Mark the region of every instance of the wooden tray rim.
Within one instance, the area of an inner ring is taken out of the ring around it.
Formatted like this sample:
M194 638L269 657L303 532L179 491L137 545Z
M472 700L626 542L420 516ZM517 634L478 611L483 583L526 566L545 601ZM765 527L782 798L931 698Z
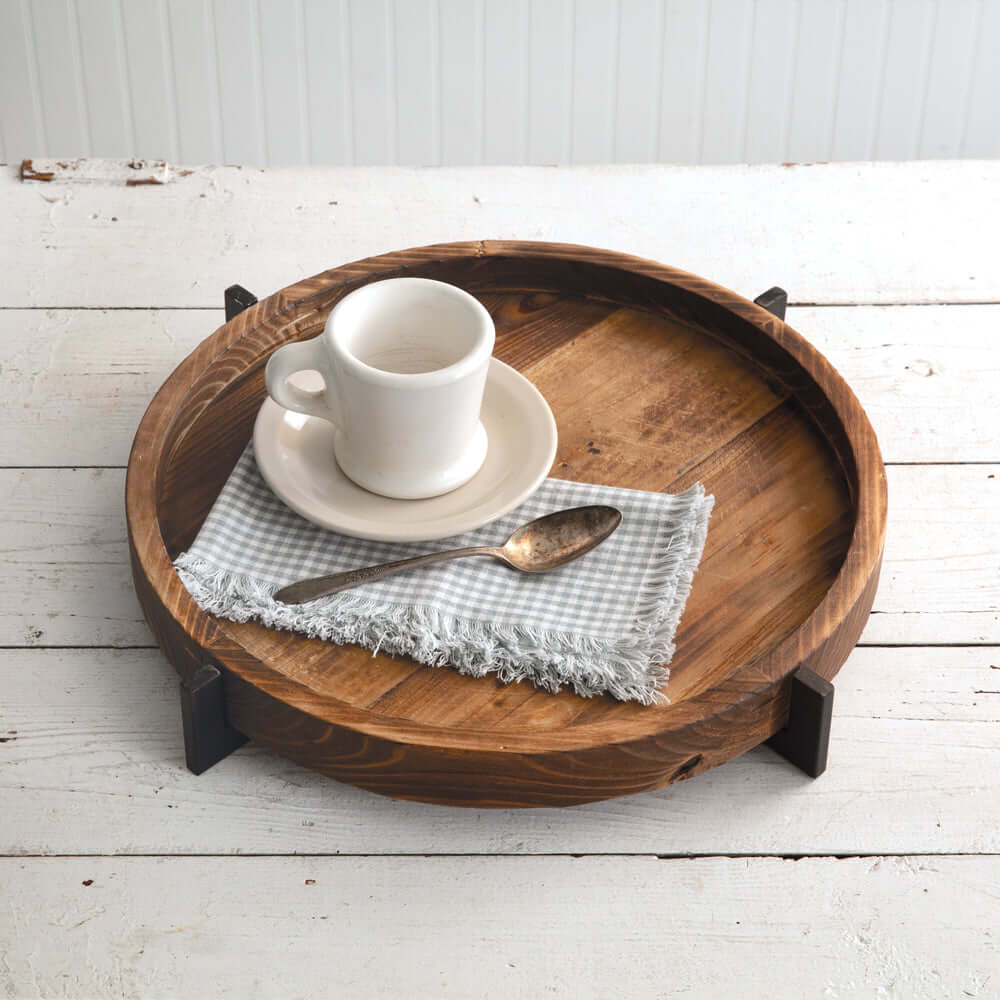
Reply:
M283 288L218 328L176 368L153 398L139 426L130 456L126 484L126 514L133 565L150 580L168 580L156 596L178 627L226 669L245 682L325 725L341 726L384 742L455 751L531 754L625 745L706 721L773 696L772 686L818 653L847 616L870 603L884 548L887 495L884 468L873 428L853 392L827 360L789 325L731 290L672 266L614 251L563 243L477 240L418 247L358 260L320 273ZM143 531L139 511L157 508L157 442L169 431L174 413L164 405L167 398L190 389L209 365L253 329L297 311L315 295L329 294L331 287L405 272L408 266L468 257L485 258L549 258L614 267L679 287L720 306L754 326L800 366L820 388L836 414L852 453L856 509L854 531L841 568L823 599L800 626L716 686L676 705L646 732L618 733L613 721L584 724L557 730L523 734L439 726L381 716L318 693L253 657L226 628L226 623L201 612L179 579L152 517Z

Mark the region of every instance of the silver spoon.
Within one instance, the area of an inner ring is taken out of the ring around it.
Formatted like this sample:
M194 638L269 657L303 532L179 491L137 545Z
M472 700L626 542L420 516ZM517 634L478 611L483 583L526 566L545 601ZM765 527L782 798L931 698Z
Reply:
M621 523L622 513L614 507L593 505L563 510L538 518L517 529L501 547L477 546L432 553L383 564L300 581L278 590L274 595L274 600L288 604L300 604L418 567L466 556L491 556L518 570L529 573L542 573L559 567L589 552L612 534Z

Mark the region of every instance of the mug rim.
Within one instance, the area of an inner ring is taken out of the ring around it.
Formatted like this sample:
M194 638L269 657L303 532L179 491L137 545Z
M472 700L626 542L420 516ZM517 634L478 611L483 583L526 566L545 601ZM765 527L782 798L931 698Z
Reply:
M480 370L492 355L495 341L495 325L489 312L477 298L457 285L423 277L394 277L368 283L352 291L337 302L331 311L324 326L323 335L339 364L355 377L374 384L399 388L424 389L453 383ZM461 357L447 366L426 372L408 373L386 371L367 364L350 351L341 341L336 332L336 318L344 305L357 297L376 294L375 289L388 283L433 286L438 292L450 295L469 307L478 321L475 344Z

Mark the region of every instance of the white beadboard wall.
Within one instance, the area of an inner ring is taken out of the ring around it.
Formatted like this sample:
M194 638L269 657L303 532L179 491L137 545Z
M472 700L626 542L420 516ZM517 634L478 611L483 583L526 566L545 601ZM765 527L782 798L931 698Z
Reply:
M1000 0L0 0L0 161L36 156L162 157L176 162L278 165L309 163L435 165L649 162L708 163L976 157L1000 157Z

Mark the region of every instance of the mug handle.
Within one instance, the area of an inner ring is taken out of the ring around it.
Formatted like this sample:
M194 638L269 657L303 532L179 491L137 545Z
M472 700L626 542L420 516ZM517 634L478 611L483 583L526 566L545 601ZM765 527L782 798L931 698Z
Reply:
M295 342L284 345L274 352L268 360L265 371L265 381L268 394L280 405L287 409L321 418L335 424L337 422L330 392L334 380L324 344L320 336L303 342ZM317 370L324 380L324 389L316 391L303 390L287 381L291 375L304 370Z

